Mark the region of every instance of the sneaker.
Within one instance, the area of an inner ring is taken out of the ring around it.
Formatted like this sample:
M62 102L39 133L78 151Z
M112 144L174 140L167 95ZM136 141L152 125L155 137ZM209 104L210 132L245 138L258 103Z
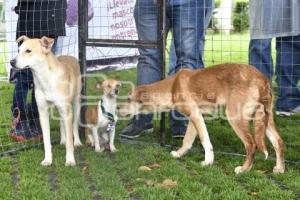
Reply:
M120 136L124 138L132 139L136 138L140 136L140 134L145 133L152 133L154 129L152 124L151 123L147 123L142 126L134 125L136 124L132 123L125 128L121 131Z
M16 133L12 132L10 133L10 137L13 141L18 142L22 142L26 141L26 137L22 135L17 135Z
M290 111L276 111L276 115L281 116L291 116L295 115L295 114L300 112L300 106L299 106L294 109Z
M176 126L171 126L172 138L177 139L175 138L180 139L184 138L186 131L187 128L186 125L177 126L175 125Z
M285 111L276 111L276 115L281 116L292 116L296 113Z
M10 136L13 141L22 142L26 140L26 136L24 135L28 135L30 134L30 130L29 129L26 121L20 121L16 122L16 119L14 119L13 126L12 125L12 130L10 132Z
M43 140L43 136L41 135L36 135L32 137L31 136L31 140L36 141L42 141Z
M172 138L176 139L180 139L184 138L185 134L186 133L179 132L181 133L173 133Z

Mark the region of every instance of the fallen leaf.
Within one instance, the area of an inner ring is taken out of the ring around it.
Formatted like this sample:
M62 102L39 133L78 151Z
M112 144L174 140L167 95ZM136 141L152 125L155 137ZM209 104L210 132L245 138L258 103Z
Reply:
M161 157L161 155L158 151L157 153L154 153L154 157L159 158Z
M162 167L159 165L161 164L155 163L154 164L148 165L148 167L153 169Z
M265 174L269 171L266 170L256 170L258 173Z
M134 186L133 184L130 184L126 185L126 187L127 190L131 190L135 187Z
M82 172L85 173L87 172L88 168L88 166L84 166L82 169Z
M257 196L259 194L256 192L249 192L248 194L252 196Z
M135 179L139 182L143 183L149 186L153 186L154 184L155 183L151 180L139 178Z
M152 170L152 169L146 166L140 166L138 169L138 171L147 172Z
M177 186L177 181L174 181L170 179L166 179L161 183L155 184L155 186L153 187L158 188L168 188L166 189L170 188L173 188Z

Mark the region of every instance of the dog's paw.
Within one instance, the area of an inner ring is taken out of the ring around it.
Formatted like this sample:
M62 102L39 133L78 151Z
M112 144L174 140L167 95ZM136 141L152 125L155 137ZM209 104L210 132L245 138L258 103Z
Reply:
M237 166L239 167L236 167L234 171L235 171L236 174L239 174L244 172L245 171L242 166Z
M115 147L116 146L111 146L110 149L110 151L114 153L118 151Z
M212 165L213 163L213 161L202 161L201 164L201 166L205 167L206 166Z
M65 140L61 140L60 143L60 145L65 145L66 143L66 141Z
M104 151L106 149L104 148L95 148L95 152L98 153L100 153Z
M177 152L179 151L171 151L171 153L170 153L172 157L176 158L180 158L182 156Z
M74 141L74 145L75 147L79 147L83 145L82 144L80 140L78 141Z
M273 169L273 173L278 173L276 174L280 173L284 173L284 171L285 171L283 167L281 167L275 166Z
M44 159L41 163L42 166L51 166L52 162L52 160L48 159Z
M75 160L68 160L65 162L65 166L75 166L76 164Z

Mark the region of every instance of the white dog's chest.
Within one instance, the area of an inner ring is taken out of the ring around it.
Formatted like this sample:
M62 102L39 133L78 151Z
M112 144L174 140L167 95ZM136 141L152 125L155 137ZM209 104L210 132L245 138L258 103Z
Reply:
M46 101L50 103L54 103L55 104L63 102L65 99L65 97L57 92L57 82L56 78L52 77L52 79L46 79L43 82L35 79L36 94L39 95L39 98L43 98Z
M106 130L109 124L115 124L117 120L117 116L115 114L115 109L116 105L114 104L106 104L101 107L101 102L99 102L98 107L98 120L97 127L102 129L103 127L103 130ZM113 120L109 119L108 114L109 112L112 116L113 114ZM101 109L104 108L104 111Z

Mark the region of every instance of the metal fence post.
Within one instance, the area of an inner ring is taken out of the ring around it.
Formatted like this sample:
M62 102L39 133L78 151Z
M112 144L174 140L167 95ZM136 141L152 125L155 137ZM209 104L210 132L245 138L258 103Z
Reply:
M79 59L81 68L82 80L83 86L81 94L82 98L81 104L85 105L86 101L86 70L87 66L86 57L86 46L109 47L137 48L139 47L148 48L157 48L161 49L161 53L160 57L162 66L161 67L161 79L165 79L165 56L166 42L167 32L165 27L166 21L166 0L158 0L157 3L159 14L158 13L157 41L151 41L129 40L123 40L101 39L92 39L88 38L88 4L86 0L78 0L78 34L79 42L78 40L79 55ZM159 142L162 146L165 145L165 113L161 113L160 129L160 133ZM85 124L85 120L84 113L86 108L83 106L81 108L81 123ZM80 127L81 138L84 134L84 127Z
M165 58L166 42L167 37L166 22L166 0L159 0L158 3L159 10L158 23L158 31L157 35L158 37L158 47L160 48L161 56L160 54L161 64L161 80L163 80L165 78L166 74L166 62ZM166 125L165 127L166 121L166 113L161 113L160 130L160 135L159 142L161 146L164 146L165 144L165 133Z
M78 3L78 45L79 59L81 74L82 87L81 96L81 103L80 120L81 124L85 124L85 115L84 115L86 107L85 105L86 101L86 41L88 37L88 22L87 18L88 8L88 4L86 0L79 0ZM85 128L82 126L80 126L80 137L83 138L84 136Z

